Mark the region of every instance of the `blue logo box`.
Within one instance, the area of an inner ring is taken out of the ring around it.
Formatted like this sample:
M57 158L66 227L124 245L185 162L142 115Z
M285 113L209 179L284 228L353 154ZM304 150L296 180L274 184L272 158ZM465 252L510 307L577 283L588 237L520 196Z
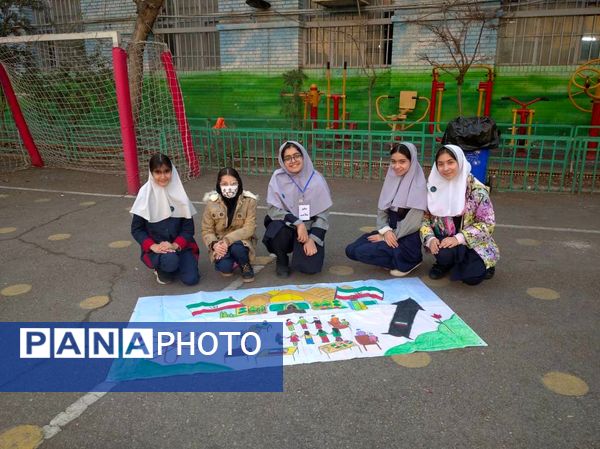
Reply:
M0 358L0 392L78 392L101 391L146 392L283 392L283 339L282 322L258 322L130 323L0 322Z

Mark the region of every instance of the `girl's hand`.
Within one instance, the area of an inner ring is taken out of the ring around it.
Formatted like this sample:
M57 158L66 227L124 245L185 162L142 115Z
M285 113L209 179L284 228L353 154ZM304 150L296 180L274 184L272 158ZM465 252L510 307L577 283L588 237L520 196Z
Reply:
M459 241L456 237L452 236L453 237L447 237L443 239L439 246L441 248L451 248L455 247L459 245Z
M297 238L298 242L303 243L303 244L307 242L308 239L309 241L308 233L306 227L304 223L302 223L296 226L297 234Z
M162 243L157 243L153 244L150 248L151 251L158 254L165 254L170 252L174 252L171 249L171 244L168 242L160 242Z
M393 248L397 248L399 246L398 243L396 236L394 232L390 230L390 231L385 232L384 236L383 236L385 241L389 247Z
M382 236L378 233L376 234L374 234L367 237L368 241L376 243L376 242L380 242L384 240L383 236Z
M309 238L304 244L303 247L305 254L310 257L311 256L315 255L317 252L316 244L315 244L314 240L313 240Z
M429 248L432 254L435 255L439 253L440 243L438 239L434 237L434 238L431 239L428 245Z
M225 240L221 240L219 241L213 245L213 250L215 258L216 259L218 260L222 258L226 255L228 249L228 245L226 241Z

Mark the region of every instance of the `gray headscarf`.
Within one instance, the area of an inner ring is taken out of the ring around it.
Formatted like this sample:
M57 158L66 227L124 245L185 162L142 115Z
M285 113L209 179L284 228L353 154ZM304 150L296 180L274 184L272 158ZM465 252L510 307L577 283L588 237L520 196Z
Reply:
M379 197L378 206L379 210L386 210L392 207L408 209L413 208L425 211L427 208L427 183L421 166L418 161L417 150L414 144L407 142L400 142L400 144L405 146L409 149L411 157L411 164L409 169L405 175L401 176L397 176L391 166L388 169L384 183Z
M295 141L288 141L280 146L278 156L279 163L281 167L274 172L269 183L267 197L267 203L280 209L285 210L297 217L300 200L305 204L310 204L310 215L315 216L331 207L332 201L328 185L323 176L314 169L312 162L305 148L299 143ZM288 171L283 161L283 149L290 144L296 146L303 155L303 167L299 174L293 174Z

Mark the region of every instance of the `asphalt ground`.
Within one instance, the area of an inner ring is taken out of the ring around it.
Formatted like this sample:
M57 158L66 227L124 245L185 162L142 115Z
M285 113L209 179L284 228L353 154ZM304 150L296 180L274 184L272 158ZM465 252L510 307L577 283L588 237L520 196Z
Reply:
M401 358L380 357L286 367L284 393L110 393L95 396L82 393L0 393L0 449L36 447L45 433L42 448L220 448L239 447L300 448L600 448L600 269L600 196L492 192L498 226L494 234L502 255L494 278L474 288L446 280L430 281L427 276L432 257L411 274L420 277L490 346L428 353ZM139 248L129 233L131 197L126 197L123 177L55 169L31 169L0 176L0 321L128 321L139 296L223 290L235 279L222 277L210 266L205 250L200 253L201 284L191 288L178 283L160 286L139 259ZM343 247L360 235L362 227L373 226L380 181L329 179L334 201L323 272L313 276L295 274L288 280L277 279L272 262L256 275L256 281L240 288L388 278L386 271L347 260ZM268 177L244 176L244 187L260 195L257 233L261 237ZM215 187L215 173L206 173L184 185L192 201L201 201L203 193ZM30 291L12 296L10 287L19 284L31 285ZM111 248L121 241L133 242L130 246ZM268 256L264 247L259 244L258 256Z

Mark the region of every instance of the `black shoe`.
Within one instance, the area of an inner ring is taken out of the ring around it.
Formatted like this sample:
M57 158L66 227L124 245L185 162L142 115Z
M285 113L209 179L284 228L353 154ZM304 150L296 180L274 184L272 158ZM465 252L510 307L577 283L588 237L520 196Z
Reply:
M440 265L436 263L432 267L429 272L429 277L434 280L440 279L444 277L450 270L451 267Z
M255 281L254 280L254 271L250 263L246 263L241 265L242 276L243 282L247 283Z
M285 278L289 277L290 273L290 269L289 266L285 265L279 265L279 263L276 267L276 273L277 277L281 278Z
M154 269L155 274L157 283L163 285L169 284L172 282L173 278L171 274L160 270Z
M495 273L495 267L491 267L487 269L484 278L486 280L488 280L494 277Z

